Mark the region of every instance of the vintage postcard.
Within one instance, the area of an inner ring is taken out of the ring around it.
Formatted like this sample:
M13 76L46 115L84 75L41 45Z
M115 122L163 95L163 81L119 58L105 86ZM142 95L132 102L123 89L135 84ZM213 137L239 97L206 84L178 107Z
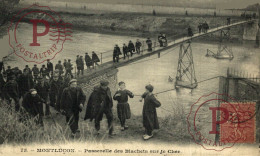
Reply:
M169 156L180 155L186 156L193 155L205 156L218 155L257 156L260 152L260 45L260 0L254 0L65 0L0 0L0 139L0 155L96 155L100 156L107 155Z

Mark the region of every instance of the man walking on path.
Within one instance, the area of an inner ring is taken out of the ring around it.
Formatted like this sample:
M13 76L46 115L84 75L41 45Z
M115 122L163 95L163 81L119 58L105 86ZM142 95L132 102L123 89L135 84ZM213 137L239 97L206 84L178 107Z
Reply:
M94 70L95 66L99 66L98 62L100 62L100 60L96 53L93 51L92 54L92 58L93 68Z
M147 37L146 43L148 47L148 52L151 52L152 50L152 42L149 37L148 39Z
M82 110L83 109L86 98L86 97L83 91L80 87L77 86L77 81L76 79L72 79L69 83L69 87L65 88L62 94L61 101L61 108L63 111L66 117L66 121L70 127L70 128L72 132L71 136L75 138L76 132L80 132L79 129L78 123L79 121L79 114Z
M113 102L111 94L110 88L108 87L109 83L107 80L103 80L100 82L100 86L98 86L94 87L94 90L91 95L89 99L88 104L86 111L87 112L85 118L83 119L91 119L89 120L95 119L95 127L97 135L99 134L100 126L100 121L102 120L103 116L103 114L105 114L107 119L109 131L109 136L111 136L111 137L116 134L113 133L113 114L112 112Z
M131 54L131 58L133 54L134 51L135 53L135 47L131 40L130 40L128 44L128 49Z
M120 49L117 44L116 44L114 48L113 55L113 60L114 64L116 61L118 64L119 60L119 56L121 53Z
M124 42L123 47L124 60L126 56L129 58L128 52L128 48Z

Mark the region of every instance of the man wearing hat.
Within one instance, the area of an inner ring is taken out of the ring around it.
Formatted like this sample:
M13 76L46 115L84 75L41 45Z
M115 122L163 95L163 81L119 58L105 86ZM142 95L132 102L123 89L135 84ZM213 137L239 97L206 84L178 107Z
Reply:
M145 128L145 135L143 135L143 139L146 140L147 140L153 137L152 131L155 129L159 129L159 124L156 111L156 108L161 106L161 104L155 97L153 93L152 93L154 88L153 86L149 84L150 85L145 86L146 91L142 96L140 100L141 103L143 98L144 100L143 111L142 116L143 114L143 125Z
M131 58L133 54L134 51L135 53L135 47L131 40L130 40L128 44L128 49L131 54Z
M51 80L50 81L50 90L49 94L50 100L50 106L54 107L54 109L55 107L57 111L60 111L56 104L57 104L57 99L59 90L62 84L62 82L59 78L59 74L54 74Z
M83 91L80 87L77 86L77 81L76 79L72 79L69 83L69 87L65 88L63 91L61 99L61 108L66 117L66 121L70 127L70 128L72 132L72 137L75 137L77 131L78 133L79 131L78 126L79 118L79 114L82 110L83 109L86 98L86 97Z
M48 82L44 81L43 77L39 76L41 77L38 77L38 82L35 87L36 90L39 96L45 101L46 101L45 105L46 103L45 109L46 107L45 112L45 116L51 115L50 114L50 109L48 103L47 105L47 101L49 94L49 90L50 88Z
M91 70L92 63L92 59L91 58L86 51L85 56L85 62L88 70L89 68Z
M42 125L43 127L43 122L42 118L43 114L43 103L47 102L43 100L37 93L36 89L30 89L30 91L26 93L23 99L22 104L22 105L26 112L29 116L29 117L34 118L38 116L36 123Z
M47 67L49 75L52 75L53 73L53 64L51 63L49 59L47 59Z
M128 54L128 50L129 52L128 48L124 42L123 47L124 60L126 56L129 57Z
M105 114L107 119L109 131L109 135L111 136L114 135L113 130L113 114L112 112L113 102L110 89L108 86L109 82L107 80L103 80L100 82L100 86L96 87L95 88L93 92L91 97L91 101L89 101L90 105L92 105L92 107L88 107L86 112L92 112L91 114L94 116L86 116L85 119L90 119L94 118L95 120L95 128L97 132L97 134L99 134L100 126L100 121L102 120L103 114Z
M60 60L59 59L58 64L55 65L55 70L59 70L59 75L63 74L64 73L63 68L63 67Z
M148 52L151 52L152 50L152 42L150 38L147 38L146 43L148 47Z
M32 69L34 81L35 83L38 77L40 72L39 69L36 64L35 64L33 68Z
M140 54L140 51L142 44L139 40L138 38L135 45L137 54Z
M70 74L72 76L73 75L72 72L73 67L72 66L71 61L69 58L68 61L66 64L65 68L66 72L65 75Z
M14 80L16 79L15 75L12 75L9 80L8 80L4 86L3 91L4 96L7 101L8 104L11 104L12 99L14 100L15 104L15 111L19 111L20 107L19 102L19 91L17 82Z
M119 55L121 55L121 53L120 49L117 44L116 44L114 48L113 55L113 62L116 63L114 62L119 62Z

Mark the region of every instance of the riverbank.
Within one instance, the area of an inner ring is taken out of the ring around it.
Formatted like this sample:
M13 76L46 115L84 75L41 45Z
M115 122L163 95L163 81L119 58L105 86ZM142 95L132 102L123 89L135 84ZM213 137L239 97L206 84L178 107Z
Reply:
M74 30L106 34L119 35L124 35L128 36L157 38L157 35L161 32L166 34L169 39L177 38L182 37L187 35L187 29L189 26L193 29L194 33L198 31L197 26L201 23L207 22L210 28L221 26L226 24L226 16L216 16L218 17L211 16L179 15L159 14L155 16L151 14L143 13L125 13L113 12L81 13L77 13L65 12L61 11L57 12L65 23L71 23ZM243 32L243 27L239 26L231 30L231 35L233 31L233 37L238 38L242 38ZM243 20L242 18L238 17L232 17L231 22L235 22ZM28 17L23 21L29 21L29 19L34 17ZM39 15L39 17L43 15Z

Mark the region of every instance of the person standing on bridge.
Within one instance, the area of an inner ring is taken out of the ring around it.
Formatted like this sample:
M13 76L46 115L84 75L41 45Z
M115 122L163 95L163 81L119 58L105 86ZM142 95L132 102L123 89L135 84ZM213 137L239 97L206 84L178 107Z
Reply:
M140 100L141 103L143 98L144 100L143 111L142 116L143 114L143 125L145 128L145 135L143 135L143 139L146 140L147 140L153 137L152 131L155 129L159 129L159 124L157 116L156 108L161 106L161 104L155 97L153 93L152 94L154 87L150 84L145 87L146 91L142 96Z
M58 64L55 65L55 70L59 70L59 74L60 76L64 73L63 68L63 67L60 60L59 59Z
M198 29L199 33L201 33L202 28L202 24L200 23L199 22Z
M52 64L48 58L47 61L47 68L50 76L51 75L52 77L53 71L53 62Z
M121 53L120 49L117 44L116 44L114 48L113 55L113 60L114 64L116 61L118 64L119 60L119 55L121 55Z
M160 47L163 47L163 34L161 32L159 36L158 34L158 41L160 45Z
M32 69L34 82L36 82L37 79L40 73L39 69L36 64L35 64L33 68Z
M124 61L126 56L127 56L129 60L128 49L128 48L124 42L123 46L123 51L124 57Z
M135 47L131 40L130 40L128 44L128 49L131 54L131 58L133 56L133 52L135 52Z
M191 27L189 26L187 30L188 30L188 36L191 37L193 36L193 32Z
M87 70L90 70L91 72L92 60L90 56L89 56L87 52L85 54L85 61L87 68Z
M151 52L152 50L152 42L150 38L148 37L146 41L146 43L148 47L148 52Z
M96 53L93 51L92 52L92 58L93 68L94 70L95 66L99 66L98 62L100 62L100 60Z
M231 18L229 16L227 19L227 25L230 25L231 21Z
M130 119L131 115L130 107L128 101L128 96L133 99L134 95L131 91L127 90L124 82L119 82L119 89L115 94L113 97L114 100L118 101L117 107L117 111L118 117L120 121L121 125L121 131L128 129L128 126L126 125L125 124L126 119Z
M139 40L138 38L135 45L137 54L140 54L140 49L142 45L142 44Z

